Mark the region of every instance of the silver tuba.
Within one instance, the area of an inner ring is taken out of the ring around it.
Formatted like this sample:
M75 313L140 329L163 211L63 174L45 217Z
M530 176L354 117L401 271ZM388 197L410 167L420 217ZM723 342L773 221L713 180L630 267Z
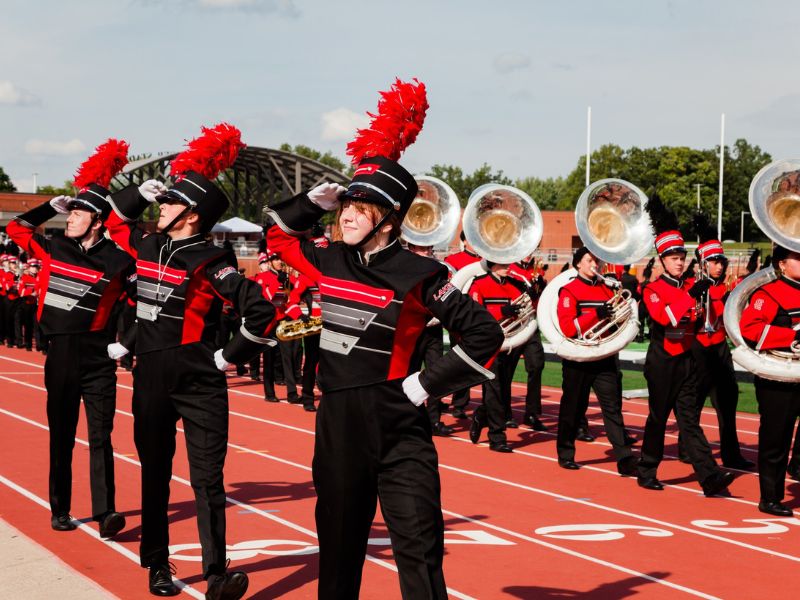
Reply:
M401 227L401 237L407 242L417 246L429 246L434 247L451 241L458 227L461 209L458 197L451 187L443 181L437 178L429 176L417 176L418 192L405 217Z
M453 284L466 294L475 277L488 273L487 261L500 264L510 264L522 259L538 247L543 233L543 222L540 210L531 197L521 190L510 186L498 184L485 184L472 191L462 218L462 226L465 239L483 259L460 270L452 277ZM521 307L521 311L515 319L504 319L500 324L505 336L501 350L508 351L527 342L536 330L537 326L534 307L527 293L523 293L511 303Z
M634 264L649 253L654 242L654 234L649 215L646 210L648 199L644 192L634 185L621 179L602 179L588 186L581 195L576 206L575 215L577 228L583 242L593 255L610 264ZM578 275L575 269L569 269L552 280L540 296L538 314L539 327L558 355L566 359L581 362L597 361L617 353L635 338L639 331L638 306L627 290L623 290L617 281L598 274L606 285L614 288L614 295L611 300L612 316L604 319L575 339L565 337L561 331L557 315L560 289Z
M760 170L753 179L749 192L749 203L752 215L760 229L774 242L796 252L800 252L800 159L787 159L773 162ZM754 291L779 277L775 269L771 266L750 275L734 288L726 303L723 315L726 331L736 347L732 353L733 360L747 370L763 378L783 382L800 382L800 346L794 341L790 351L758 351L749 347L743 337L739 325L741 315Z

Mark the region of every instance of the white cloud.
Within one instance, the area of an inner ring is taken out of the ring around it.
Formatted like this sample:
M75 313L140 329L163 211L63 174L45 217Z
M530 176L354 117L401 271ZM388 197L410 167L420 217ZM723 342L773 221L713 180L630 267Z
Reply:
M364 114L360 114L346 108L341 107L325 113L321 116L322 122L322 130L321 137L323 141L336 141L351 140L357 129L367 127L369 123L369 118Z
M251 12L256 12L273 13L282 16L295 18L300 16L301 12L295 4L294 0L189 0L194 4L200 7L208 9L225 10L237 10Z
M504 74L517 70L524 69L530 66L530 58L525 55L517 53L503 53L494 58L493 63L495 70Z
M40 99L32 93L18 87L8 80L0 80L0 104L14 105L19 106L28 106L37 105L41 103Z
M78 154L84 152L86 148L84 144L81 140L75 138L65 142L49 140L30 139L26 142L24 148L26 154L44 156L66 156Z

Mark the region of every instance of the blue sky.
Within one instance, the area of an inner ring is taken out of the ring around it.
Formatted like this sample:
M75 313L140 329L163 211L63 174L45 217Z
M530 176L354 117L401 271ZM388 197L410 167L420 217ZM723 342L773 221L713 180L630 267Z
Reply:
M435 163L453 163L470 170L486 162L514 177L567 175L584 151L586 106L593 106L593 147L607 142L627 146L685 145L710 148L719 143L719 113L726 112L726 142L742 136L778 157L796 156L800 119L800 80L794 73L800 48L796 27L800 6L792 2L704 1L464 1L174 0L5 0L0 25L0 163L22 191L30 191L34 171L40 184L61 184L97 144L112 136L128 139L133 153L177 150L204 125L226 120L241 127L246 144L270 147L302 143L343 156L346 141L394 77L419 77L428 87L430 108L424 131L401 162L418 173Z

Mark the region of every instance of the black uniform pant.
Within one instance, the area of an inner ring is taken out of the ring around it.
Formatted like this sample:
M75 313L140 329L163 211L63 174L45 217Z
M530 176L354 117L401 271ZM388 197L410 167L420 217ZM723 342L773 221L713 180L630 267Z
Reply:
M697 369L697 409L699 421L706 398L710 395L712 404L716 412L720 431L721 456L723 463L734 463L742 459L736 427L736 411L738 403L738 390L732 358L727 342L708 347L696 342L692 349ZM681 455L686 455L682 437L679 437L680 451Z
M513 352L509 354L501 351L496 357L490 369L496 378L487 381L482 384L482 402L475 410L473 418L488 425L488 436L490 443L506 443L506 422L510 416L511 394L511 385L515 368L519 358L519 352Z
M794 465L800 465L800 426L798 426L795 435L794 439L794 443L792 449L790 462Z
M314 390L316 382L316 372L319 362L320 334L305 336L302 340L305 358L303 363L302 372L302 385L301 394L305 405L313 404L314 398Z
M17 309L15 317L15 332L16 344L19 348L23 346L28 349L32 349L33 341L33 329L35 317L36 304L21 300Z
M542 396L541 392L542 382L542 374L545 364L545 356L540 333L538 329L530 339L522 348L522 355L524 359L525 369L527 373L527 382L525 412L525 416L534 416L539 417L542 413Z
M167 563L169 542L168 521L169 488L176 445L176 422L182 418L188 457L191 485L194 490L204 578L224 572L226 556L225 535L226 527L223 473L228 437L228 399L225 375L216 368L213 357L214 344L197 343L138 355L134 372L133 410L134 416L134 439L142 466L142 524L140 548L141 566L146 567Z
M433 325L425 328L421 333L418 339L414 354L410 362L409 369L412 373L421 370L423 363L427 366L433 364L443 356L443 327L440 325ZM441 399L430 397L427 402L428 413L430 421L432 425L438 423L441 418Z
M6 297L5 323L4 326L7 346L11 347L17 344L17 340L15 338L15 323L16 315L19 304L19 299L17 298L11 299Z
M700 426L696 407L697 383L694 360L690 350L678 356L671 356L651 343L646 356L644 373L648 386L648 398L649 411L642 443L639 473L640 477L656 477L658 467L663 457L666 426L669 415L674 409L680 433L684 440L687 453L700 483L719 470L711 452L710 447Z
M11 335L6 330L6 319L5 317L6 313L7 297L4 295L0 295L0 345L4 343L7 335Z
M625 443L625 435L622 411L618 356L614 355L600 360L588 362L577 362L566 359L562 360L563 390L559 411L557 439L557 453L560 461L575 461L575 440L588 406L590 391L594 390L599 402L607 436L612 446L617 461L631 455L631 450Z
M760 417L758 445L758 465L761 499L765 501L781 501L784 496L784 481L795 422L800 415L800 383L787 383L768 380L756 376L754 382Z
M442 568L444 544L444 530L441 510L437 452L432 442L430 422L423 407L415 407L402 392L401 379L363 387L324 393L317 415L313 476L317 494L316 521L320 551L320 563L318 597L323 600L344 600L358 598L369 534L378 498L388 530L399 575L402 597L409 599L447 598Z
M299 339L281 341L278 343L285 385L287 390L287 400L296 402L298 398L296 374L300 368L300 362L302 358L298 359L298 352L301 348L301 343Z
M108 336L104 333L88 333L55 335L50 338L50 348L45 362L44 375L47 392L47 414L50 442L49 492L52 515L65 515L71 511L72 457L81 401L83 397L88 429L92 517L99 519L109 512L115 510L115 493L113 451L111 439L116 399L116 363L107 356Z

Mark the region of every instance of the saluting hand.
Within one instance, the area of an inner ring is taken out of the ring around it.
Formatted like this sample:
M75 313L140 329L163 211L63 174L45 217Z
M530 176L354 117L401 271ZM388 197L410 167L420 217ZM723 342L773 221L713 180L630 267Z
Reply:
M346 188L336 183L323 183L309 191L307 195L311 201L321 208L328 211L337 209L339 205L339 195L346 191Z
M166 186L161 182L155 179L151 179L144 182L138 189L141 196L145 198L149 202L157 202L157 197L167 192Z
M51 206L57 213L62 214L69 214L69 202L74 199L69 196L64 195L60 195L51 199L49 202Z

